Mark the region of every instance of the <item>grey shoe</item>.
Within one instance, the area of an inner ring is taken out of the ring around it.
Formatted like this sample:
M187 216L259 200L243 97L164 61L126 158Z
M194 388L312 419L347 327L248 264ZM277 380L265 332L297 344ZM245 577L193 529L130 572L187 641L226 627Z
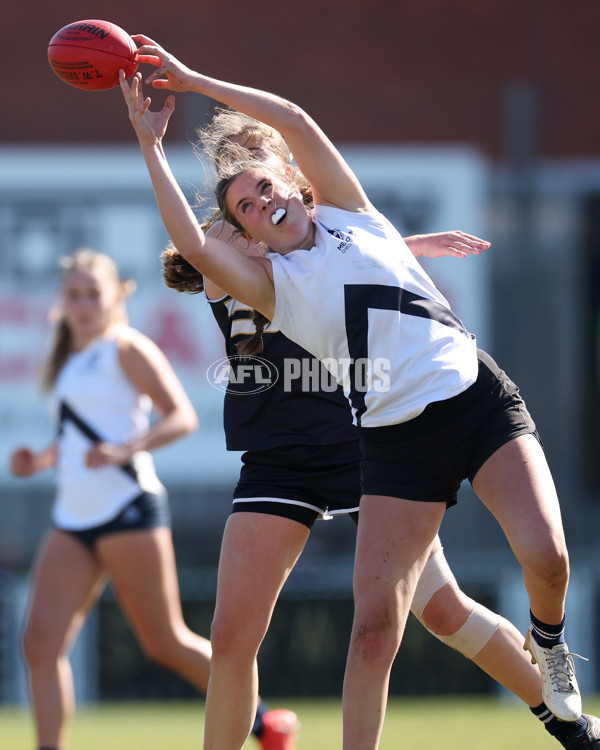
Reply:
M592 715L582 714L588 723L587 729L581 734L570 738L561 744L569 750L578 750L581 748L585 750L600 750L600 720L596 717Z
M539 645L533 636L531 627L526 635L524 648L530 652L533 664L538 664L542 680L542 694L543 700L549 710L558 718L564 721L573 722L580 718L582 710L582 704L578 686L575 676L573 657L579 655L569 653L567 643L561 643L549 649Z

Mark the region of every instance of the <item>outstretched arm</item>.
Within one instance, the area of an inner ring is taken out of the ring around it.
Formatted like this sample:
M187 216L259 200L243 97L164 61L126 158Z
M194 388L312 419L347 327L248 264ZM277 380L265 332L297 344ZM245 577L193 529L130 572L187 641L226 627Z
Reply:
M149 109L151 100L143 97L140 73L134 76L130 86L121 70L120 84L128 109L130 119L137 135L153 186L160 214L169 236L182 255L196 268L233 296L269 317L274 313L274 293L270 262L263 258L249 258L234 247L215 238L207 238L179 186L170 168L163 149L162 140L175 105L174 96L169 96L160 112L153 112Z
M407 245L415 257L423 257L436 258L446 256L451 256L459 258L463 258L470 254L479 254L490 247L490 243L476 236L465 233L459 230L410 236L404 238Z
M156 65L157 69L145 80L155 88L200 93L233 108L269 125L279 131L286 140L299 167L311 185L315 202L322 205L330 205L356 212L369 211L372 207L358 180L339 152L312 118L298 106L287 100L267 92L217 80L193 71L185 66L150 38L143 35L134 35L133 39L143 45L138 49L139 61Z

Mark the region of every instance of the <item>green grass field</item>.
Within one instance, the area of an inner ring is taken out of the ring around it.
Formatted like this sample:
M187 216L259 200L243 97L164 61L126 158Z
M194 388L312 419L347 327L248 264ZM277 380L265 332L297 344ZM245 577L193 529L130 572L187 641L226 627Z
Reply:
M424 747L442 747L446 750L549 750L560 747L525 707L515 702L506 702L491 698L459 698L442 697L423 699L390 699L380 750L413 750ZM104 704L80 709L73 725L69 747L75 750L198 750L202 747L203 702L145 703ZM302 724L297 750L334 750L341 747L341 707L339 701L325 699L317 701L296 699L283 703L268 701L272 709L282 704L297 711ZM35 746L28 711L0 707L0 750L32 750ZM592 700L585 700L585 711L592 713L600 713L600 698ZM247 750L257 750L258 744L251 738L247 744Z

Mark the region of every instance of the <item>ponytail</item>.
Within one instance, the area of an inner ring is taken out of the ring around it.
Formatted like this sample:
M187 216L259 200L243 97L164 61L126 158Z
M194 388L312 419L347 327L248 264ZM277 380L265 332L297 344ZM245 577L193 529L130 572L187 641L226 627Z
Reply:
M71 349L72 336L71 331L65 319L61 316L57 321L55 325L53 337L48 354L41 367L40 386L42 392L48 392L52 390L59 374L67 359L70 353Z
M178 292L184 292L195 294L203 292L204 288L204 282L202 274L190 263L182 256L171 242L161 254L160 258L163 268L162 270L164 283L170 288Z
M263 314L253 309L252 314L252 321L256 329L253 335L237 344L237 350L240 356L251 356L263 352L263 330L271 323Z

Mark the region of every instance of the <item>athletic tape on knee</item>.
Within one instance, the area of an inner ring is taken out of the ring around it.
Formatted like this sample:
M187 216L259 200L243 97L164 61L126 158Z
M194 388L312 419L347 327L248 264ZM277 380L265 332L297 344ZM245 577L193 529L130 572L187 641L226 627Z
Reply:
M474 658L483 648L493 636L500 624L502 617L475 602L473 609L465 622L453 635L440 635L427 628L423 620L423 611L435 593L455 578L443 553L443 548L441 548L428 559L418 582L412 604L411 611L417 618L437 639L458 651L468 658Z
M445 636L430 631L437 639L461 653L466 657L471 659L475 657L491 639L500 625L501 617L480 604L476 602L472 611L464 624L453 634Z
M424 609L434 594L442 588L449 582L454 579L452 572L447 562L443 553L443 548L439 548L427 561L417 584L411 608L412 612L423 625L422 617Z

